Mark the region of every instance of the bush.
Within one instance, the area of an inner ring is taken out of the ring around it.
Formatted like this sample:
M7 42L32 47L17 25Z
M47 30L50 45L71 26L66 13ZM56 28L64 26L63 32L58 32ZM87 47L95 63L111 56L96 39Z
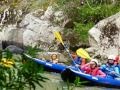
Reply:
M43 87L41 83L41 82L45 82L45 80L49 80L42 75L43 71L43 70L42 66L39 65L32 60L29 59L24 56L21 57L20 55L17 56L13 54L7 50L5 51L0 53L1 54L0 63L0 90L26 90L26 88L31 89L29 90L34 90L36 89L36 85L40 85L38 86ZM32 52L32 53L30 54L35 55L36 51L37 50L30 49L28 50L34 50L28 52L28 53ZM33 52L34 51L34 54Z
M81 43L88 43L88 31L94 24L92 22L90 23L85 24L81 23L75 23L75 26L73 30L74 30L74 33L75 31L77 35L78 33L79 37L77 39L81 41Z
M88 43L88 30L98 22L101 20L106 18L120 11L120 2L117 1L119 0L114 0L117 2L113 4L114 3L110 0L59 0L58 3L58 4L64 11L66 15L67 13L68 18L71 18L73 23L74 22L75 22L74 25L73 30L74 34L80 35L79 36L80 42L84 42ZM85 1L81 3L80 1Z

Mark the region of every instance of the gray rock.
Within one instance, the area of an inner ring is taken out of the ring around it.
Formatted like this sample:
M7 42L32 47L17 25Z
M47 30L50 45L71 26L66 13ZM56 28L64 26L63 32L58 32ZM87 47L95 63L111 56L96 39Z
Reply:
M99 22L90 30L89 31L89 42L91 46L92 47L96 49L97 50L95 54L102 56L109 56L111 54L116 55L120 54L120 50L119 52L120 46L120 12L116 14L103 20Z
M8 50L13 53L17 54L21 54L25 51L24 50L18 47L13 45L9 45L9 46L4 49L7 50Z
M22 42L22 33L23 31L17 28L16 25L9 25L5 27L4 27L2 31L4 36L4 40L7 41L13 41L18 42Z
M0 41L4 40L5 36L4 38L4 34L1 30L0 33Z
M54 14L54 21L56 22L60 22L64 20L65 19L65 15L64 15L63 11L56 11Z
M37 10L26 15L23 19L19 24L20 25L9 25L4 27L0 33L0 40L3 41L9 41L14 42L21 43L26 46L28 45L33 46L38 46L38 48L42 48L42 49L47 51L49 50L51 50L49 51L54 50L54 51L58 49L57 45L54 44L55 40L55 38L53 34L54 31L61 31L63 30L62 26L59 26L63 24L55 25L57 24L53 21L59 21L61 23L63 22L64 16L62 11L55 11L50 5L46 11L40 10L42 9L38 10Z
M55 45L55 47L52 45L54 40L55 40L55 38L53 32L56 31L61 31L64 29L59 26L55 25L53 25L53 23L49 20L51 16L52 16L54 11L52 12L53 9L50 7L48 7L48 9L45 13L45 14L40 17L42 17L44 16L44 20L43 18L42 19L38 17L36 17L32 14L34 13L31 13L25 16L25 17L22 21L20 25L22 28L23 26L24 31L23 36L23 44L26 45L30 45L35 46L37 45L38 47L43 49L47 51L48 50L50 49L51 45L53 46L55 50L57 49Z
M0 39L0 50L2 50L2 41Z
M54 8L51 6L49 6L45 12L44 15L41 16L41 19L44 20L51 20L53 18L54 12Z

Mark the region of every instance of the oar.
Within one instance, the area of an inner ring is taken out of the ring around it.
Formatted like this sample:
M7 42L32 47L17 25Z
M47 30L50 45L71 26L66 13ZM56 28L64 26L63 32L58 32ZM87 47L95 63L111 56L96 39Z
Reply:
M61 36L59 32L57 30L56 32L55 30L54 35L59 42L61 42L64 47L64 44Z
M75 66L76 66L78 70L80 71L80 70L76 65L76 64L69 51L67 47L65 47L64 43L60 34L57 30L56 32L55 30L54 35L59 42L61 42L69 56L73 62Z
M92 59L89 55L84 49L80 48L79 48L76 52L78 56L79 56L86 59L91 60Z

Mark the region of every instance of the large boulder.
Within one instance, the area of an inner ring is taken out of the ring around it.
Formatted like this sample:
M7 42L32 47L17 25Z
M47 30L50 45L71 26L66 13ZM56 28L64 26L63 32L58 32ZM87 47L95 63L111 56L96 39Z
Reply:
M106 57L111 54L116 55L120 54L120 12L103 20L97 23L93 28L89 30L89 42L93 50L93 48L94 48L93 52L95 49L95 56L99 56L98 55L102 57Z
M53 20L56 18L54 17L53 19L53 17L55 13L56 12L52 10L55 10L51 7L47 7L49 8L43 13L41 13L39 12L43 12L42 10L38 10L34 12L27 14L20 24L20 27L24 30L23 35L23 44L26 45L38 46L38 47L43 49L47 51L52 47L52 49L57 50L57 47L53 45L55 38L53 34L54 31L61 31L64 29L58 25L53 24L51 20ZM41 15L40 17L38 14L40 13ZM36 16L37 13L38 16Z
M16 54L20 54L24 53L24 50L18 47L13 45L9 45L9 46L5 48L5 50L9 50L11 52Z
M0 49L2 49L2 41L0 41Z
M69 24L69 20L66 21L66 16L62 14L64 13L61 11L55 11L55 10L52 6L48 7L46 11L45 11L41 9L37 10L33 12L29 13L23 17L23 19L16 24L9 24L3 27L3 28L0 33L0 48L1 46L4 50L5 48L15 53L17 53L19 52L18 48L16 51L16 47L12 46L12 47L8 45L14 45L21 48L21 44L23 46L36 46L47 52L48 51L58 51L58 48L62 48L60 44L58 43L56 43L55 38L53 34L54 31L62 31L65 25L67 25L68 22ZM58 56L60 55L60 59L62 63L63 62L67 60L63 58L65 57L64 56L60 54ZM64 26L63 24L64 22ZM60 51L62 51L61 49Z
M6 41L12 41L22 43L23 39L22 37L23 37L22 33L24 32L15 26L17 25L9 25L5 27L4 27L2 31L3 33L3 38L4 36L3 40Z
M64 16L62 12L63 11L55 11L51 5L50 7L48 7L46 11L40 9L30 13L26 15L25 16L22 20L22 21L17 24L18 25L14 24L13 24L5 26L4 27L1 31L0 34L0 41L10 41L8 42L4 42L8 44L4 44L4 46L12 44L13 43L8 43L10 42L14 42L21 43L25 46L29 45L32 46L37 46L42 49L47 51L51 49L52 50L57 50L58 48L54 43L55 38L53 34L54 31L61 31L63 30L63 26L62 28L59 23L59 25L55 24L59 21L60 23L64 20ZM20 44L16 45L19 47Z
M4 49L5 48L9 45L12 44L16 44L18 46L22 46L22 44L19 44L23 42L23 31L16 27L16 25L15 24L11 25L13 24L5 26L4 26L2 30L0 32L0 47ZM3 42L4 42L4 43L3 44Z
M2 49L2 43L3 37L3 33L4 32L0 31L0 49Z

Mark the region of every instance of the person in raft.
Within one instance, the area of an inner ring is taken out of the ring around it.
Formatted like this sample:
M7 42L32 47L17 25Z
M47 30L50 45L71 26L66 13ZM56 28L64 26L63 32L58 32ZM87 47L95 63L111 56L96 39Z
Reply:
M98 62L96 59L92 59L90 62L82 66L81 69L84 73L89 74L93 76L105 77L107 75L103 72L102 72L98 66L99 63Z
M120 74L118 66L115 64L115 56L113 55L109 55L108 58L107 63L101 66L100 69L107 74L107 77L112 78L118 78L118 74Z
M52 54L51 56L51 60L54 64L58 63L58 58L57 54Z
M76 52L71 52L71 55L74 61L73 63L72 61L72 65L74 65L75 62L76 66L80 67L86 63L86 60L85 59L78 56Z
M115 57L114 64L120 66L119 64L120 60L120 56L118 55L116 56Z

